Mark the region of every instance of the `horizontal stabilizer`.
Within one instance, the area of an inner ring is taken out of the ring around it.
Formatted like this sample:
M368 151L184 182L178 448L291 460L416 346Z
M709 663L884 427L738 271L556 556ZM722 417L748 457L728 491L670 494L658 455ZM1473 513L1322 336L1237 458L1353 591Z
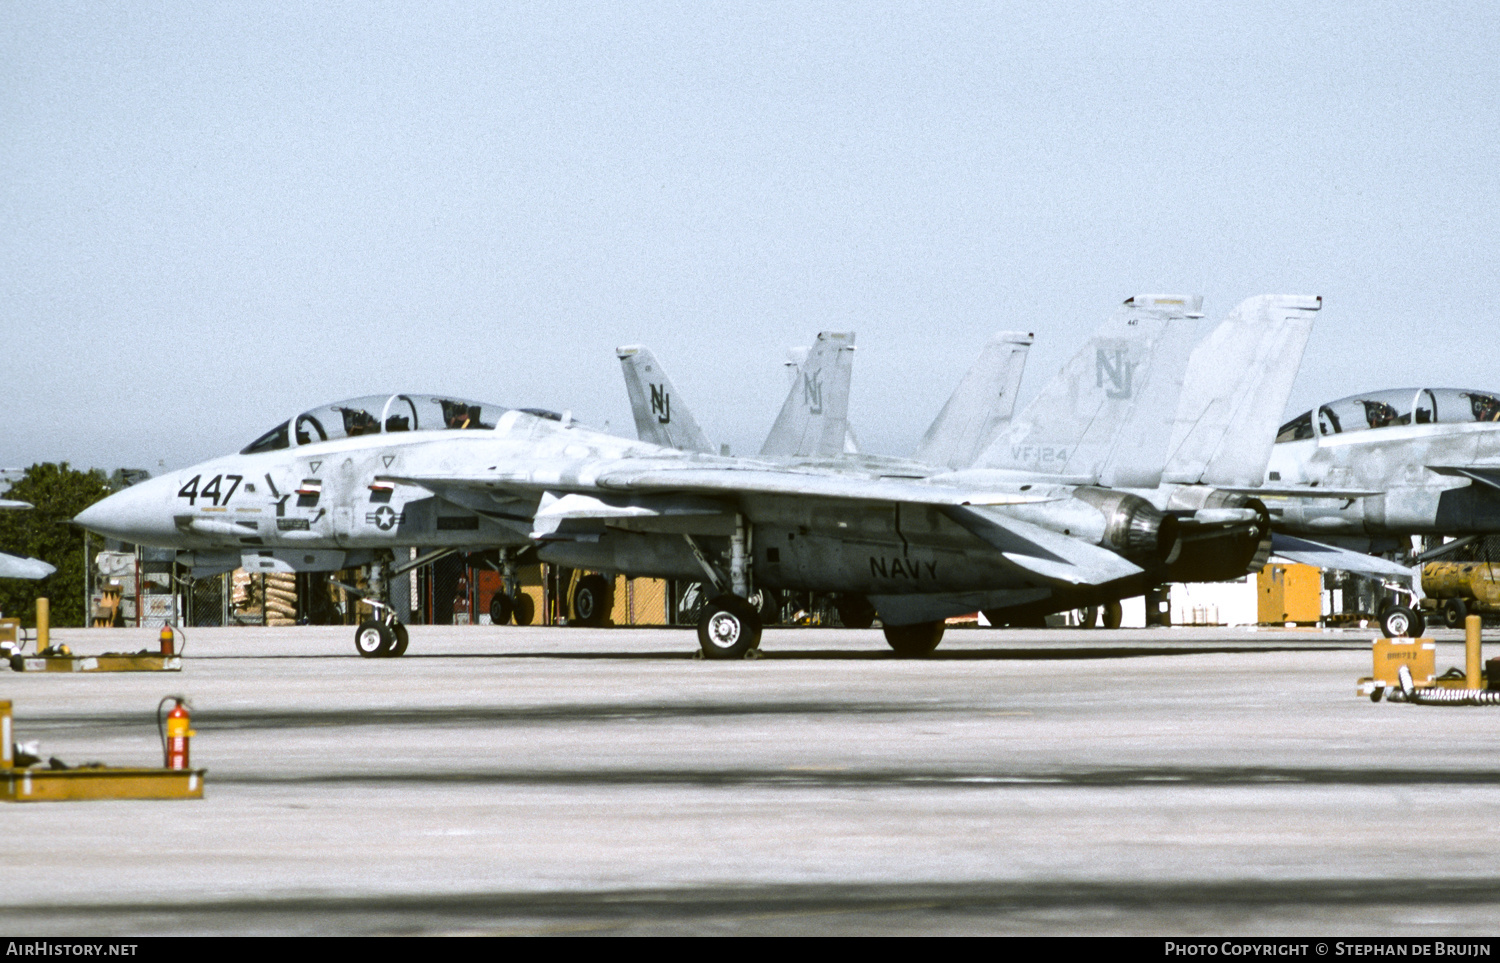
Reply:
M1144 571L1116 553L982 507L954 507L943 509L946 515L1000 552L1005 559L1017 567L1048 582L1071 586L1080 585L1100 585L1138 574Z
M914 456L916 461L931 465L959 469L970 466L1010 420L1029 349L1034 339L1032 334L1005 330L992 336L925 433Z
M1254 486L1263 480L1282 413L1288 400L1322 298L1314 296L1264 295L1244 300L1192 352L1177 408L1164 480L1189 484Z
M36 559L0 554L0 578L8 578L34 580L48 577L56 571L55 567L48 563Z
M18 500L0 499L0 509L29 509L35 507L30 503Z
M615 350L621 363L639 440L671 448L710 453L716 451L706 438L688 408L676 394L674 387L652 352L643 346L622 346Z
M1413 579L1412 569L1384 559L1317 542L1288 535L1275 533L1272 540L1272 551L1274 555L1297 563L1315 566L1319 568L1350 572L1385 579Z

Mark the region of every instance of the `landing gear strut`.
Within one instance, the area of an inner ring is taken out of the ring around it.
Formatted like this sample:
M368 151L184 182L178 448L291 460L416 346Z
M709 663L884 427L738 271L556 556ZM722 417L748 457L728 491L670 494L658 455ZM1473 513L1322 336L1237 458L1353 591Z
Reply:
M756 606L749 601L751 580L749 542L749 529L743 516L737 516L734 533L730 540L730 575L728 586L716 567L710 564L691 535L684 535L691 550L718 593L703 606L698 625L698 636L703 657L714 660L741 659L759 647L762 630L762 619Z
M389 602L389 585L385 561L381 559L370 563L366 590L360 590L348 585L342 586L374 609L377 617L362 621L355 632L355 645L357 653L363 658L398 657L404 654L409 644L409 637L406 626L396 618L394 609Z

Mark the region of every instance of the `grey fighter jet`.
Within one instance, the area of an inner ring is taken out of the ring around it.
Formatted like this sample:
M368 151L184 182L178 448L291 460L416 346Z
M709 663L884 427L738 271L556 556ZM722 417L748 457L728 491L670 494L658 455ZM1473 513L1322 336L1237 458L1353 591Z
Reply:
M1138 442L1154 438L1152 451L1172 451L1167 468L1173 484L1127 491L1134 498L1145 498L1178 520L1183 532L1182 549L1162 579L1232 580L1261 567L1271 550L1265 508L1254 498L1208 484L1263 473L1271 429L1283 410L1320 298L1270 295L1243 301L1194 352L1175 419L1167 419L1170 403L1139 409L1126 405L1089 410L1080 418L1060 416L1081 381L1110 382L1115 395L1131 397L1132 369L1111 369L1111 355L1098 344L1086 347L1023 414L1017 432L1050 439L1056 452L1092 439L1113 444L1128 431ZM1005 455L984 454L1008 426L1030 335L1004 331L992 338L924 437L915 459L901 460L869 455L784 456L794 464L871 477L934 477L951 468L966 469L982 457L1004 459ZM1053 593L1037 600L993 606L985 612L996 623L1040 625L1045 615L1078 604L1112 604L1152 586L1141 581L1114 585L1108 593ZM674 392L657 359L638 345L620 351L627 383L649 381L653 397ZM1185 297L1133 298L1188 319L1197 318L1202 299ZM1072 483L1091 477L1087 461L1056 459L1044 469L1055 473L1076 472ZM655 433L641 402L645 392L632 388L636 420ZM861 599L840 596L840 611L858 611ZM803 399L795 379L783 413ZM996 473L980 471L962 476L992 482ZM799 360L805 369L817 363L817 347L809 358ZM885 599L887 612L911 601ZM922 604L947 604L949 600L924 598ZM828 382L847 387L848 376ZM1016 474L998 473L1015 484ZM1179 356L1189 342L1184 331ZM676 410L687 412L679 397ZM1092 485L1089 495L1102 496Z
M35 580L48 577L56 571L56 567L40 560L0 553L0 578L9 578ZM16 500L0 499L0 510L10 510L29 509L33 507L30 503Z
M1135 298L1088 343L1068 371L1076 391L1066 400L1068 417L1088 425L1107 419L1136 429L1124 440L1085 430L1080 458L1054 445L1044 455L1067 463L1067 475L995 470L982 480L945 472L924 479L865 477L759 459L732 458L620 439L588 429L567 417L432 395L375 396L315 409L279 424L240 452L128 488L81 513L79 524L133 542L177 548L196 572L246 565L256 569L325 571L363 564L376 605L390 576L455 550L500 549L510 561L527 550L543 561L631 574L709 580L721 593L704 607L699 642L710 657L740 656L758 643L759 623L745 600L755 586L864 595L879 608L889 643L900 655L925 655L939 642L946 614L1114 591L1113 585L1143 578L1157 581L1180 547L1179 523L1137 496L1095 487L1102 479L1143 483L1160 474L1181 374L1163 355L1179 356L1190 318L1181 299ZM362 655L400 652L405 638L385 605L380 618L360 626L355 641ZM413 561L397 561L396 548L421 549ZM1042 437L1023 443L1042 458ZM1046 421L1060 433L1065 417Z
M1362 393L1318 406L1286 422L1277 433L1263 488L1276 532L1276 553L1292 560L1392 580L1412 579L1413 569L1370 553L1406 555L1412 536L1476 536L1500 534L1500 392L1447 388L1403 388ZM1401 605L1381 614L1388 632L1421 631L1420 615Z
M1266 487L1279 495L1274 509L1277 529L1314 538L1337 539L1343 547L1359 549L1380 548L1380 540L1413 535L1500 534L1500 392L1435 388L1408 388L1369 392L1334 401L1297 416L1280 428L1268 468Z
M1161 485L1127 490L1180 520L1183 530L1182 548L1168 573L1172 580L1212 581L1239 578L1262 567L1272 550L1267 509L1253 494L1270 455L1274 426L1283 411L1321 299L1315 296L1265 295L1243 300L1192 352L1172 428ZM1111 368L1108 353L1083 351L1011 425L1015 398L1032 334L1001 332L992 337L925 434L911 461L863 454L810 459L805 452L790 457L794 463L877 477L930 477L948 470L971 470L976 464L1001 465L1016 453L990 450L1002 435L1046 439L1054 452L1094 439L1114 439L1130 429L1126 407L1088 412L1088 416L1054 423L1081 379L1109 380L1117 393L1128 393L1132 370ZM619 349L637 423L646 439L662 438L644 406L640 383L649 382L653 399L675 393L661 365L642 347ZM985 614L996 624L1040 625L1045 615L1065 607L1060 594L1031 603L988 610ZM1180 305L1183 317L1198 318L1201 298L1162 297L1158 303ZM1087 471L1058 457L1039 466L1043 474ZM804 399L796 376L782 414ZM1106 624L1118 624L1118 599L1106 599ZM817 350L796 360L800 368L817 368ZM839 611L860 611L860 600L842 597ZM1164 442L1160 407L1156 416L1155 445ZM993 482L982 467L962 477ZM848 389L846 373L828 383ZM845 415L848 403L828 405L823 404ZM676 410L692 419L679 398ZM1152 437L1137 426L1136 439ZM819 346L833 339L821 334Z

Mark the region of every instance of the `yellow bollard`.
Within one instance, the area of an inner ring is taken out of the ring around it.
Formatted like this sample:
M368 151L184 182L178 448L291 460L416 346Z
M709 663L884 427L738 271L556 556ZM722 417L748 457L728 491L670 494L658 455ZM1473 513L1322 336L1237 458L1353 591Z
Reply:
M37 608L37 652L40 653L50 646L50 604L48 599L44 597L39 597L36 602Z
M1465 619L1466 636L1465 640L1466 652L1466 686L1471 689L1483 688L1484 684L1481 678L1481 619L1479 615L1470 614Z

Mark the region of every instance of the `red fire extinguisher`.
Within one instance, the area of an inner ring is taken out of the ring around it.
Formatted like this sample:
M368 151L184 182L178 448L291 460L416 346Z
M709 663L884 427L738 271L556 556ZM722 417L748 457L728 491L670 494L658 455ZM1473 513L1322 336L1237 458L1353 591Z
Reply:
M170 625L163 625L159 635L160 653L163 657L169 657L175 655L175 638L173 630Z
M169 696L162 700L158 708L159 729L162 736L165 768L176 770L185 770L189 768L189 738L195 734L191 729L191 718L186 700L176 696ZM166 713L164 729L162 725L161 709L169 702L174 703L172 709Z

